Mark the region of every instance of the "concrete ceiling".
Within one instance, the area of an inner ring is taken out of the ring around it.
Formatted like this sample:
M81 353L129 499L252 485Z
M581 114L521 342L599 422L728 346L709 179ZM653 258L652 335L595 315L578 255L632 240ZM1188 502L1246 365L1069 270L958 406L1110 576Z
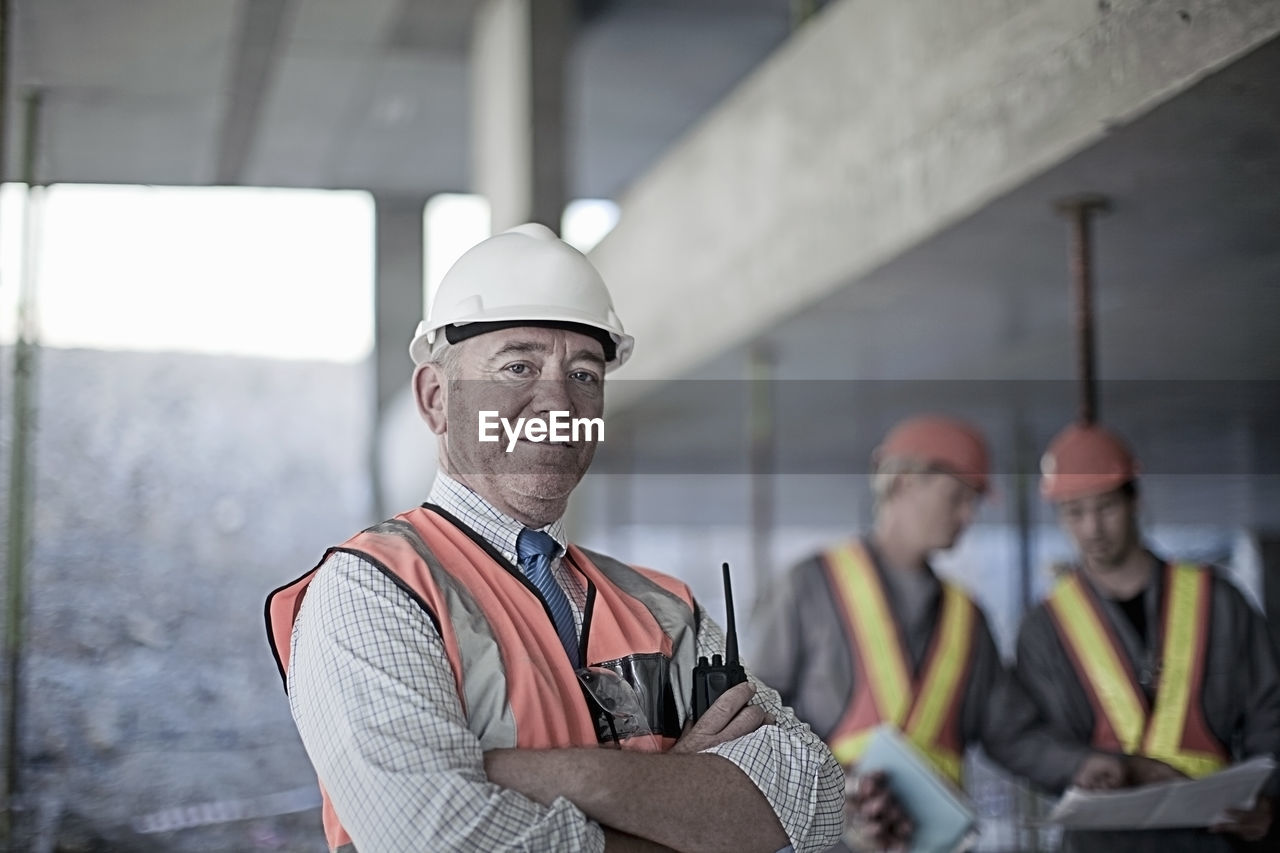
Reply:
M1104 141L1047 171L878 269L779 323L766 336L710 360L683 381L661 383L615 419L633 438L601 452L597 467L653 473L748 473L749 399L752 348L769 353L774 377L775 448L768 453L774 471L799 474L865 474L870 450L894 419L913 411L936 408L972 416L990 431L1002 470L1035 473L1039 449L1077 410L1076 358L1068 268L1068 225L1051 207L1061 196L1093 190L1110 196L1114 210L1095 221L1095 265L1097 350L1102 416L1142 446L1150 474L1177 475L1186 486L1198 475L1252 476L1274 488L1280 476L1280 121L1280 42L1274 40L1125 126L1111 129ZM1014 444L1024 444L1024 458L1014 459ZM1266 519L1280 523L1278 511L1267 509ZM1200 503L1191 516L1214 510Z
M34 85L46 92L39 178L54 181L188 185L224 184L365 189L413 196L470 189L467 48L476 0L36 0L13 0L15 72L10 96L20 98ZM614 197L790 33L789 0L610 0L579 1L579 34L568 65L571 197ZM14 120L9 131L9 175L18 176L20 129Z

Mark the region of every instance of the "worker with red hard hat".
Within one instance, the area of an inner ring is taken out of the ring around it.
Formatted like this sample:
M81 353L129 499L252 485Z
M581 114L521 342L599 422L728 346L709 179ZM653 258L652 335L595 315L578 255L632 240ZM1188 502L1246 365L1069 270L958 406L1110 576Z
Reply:
M989 453L983 436L973 425L949 416L928 414L905 419L888 433L872 455L872 487L876 506L873 527L865 536L837 544L793 567L764 600L762 616L752 633L763 640L751 661L757 674L825 740L849 775L845 849L890 849L908 845L913 828L881 774L857 774L857 765L874 727L892 724L920 751L940 776L959 786L966 746L980 743L999 764L1044 786L1114 787L1124 783L1124 762L1082 744L1059 742L1050 737L1031 704L1008 675L980 607L956 582L940 580L929 564L931 554L952 548L973 520L982 496L989 491Z
M1046 599L1025 616L1019 632L1015 675L1059 737L1125 757L1138 783L1207 776L1241 759L1280 752L1280 668L1264 621L1230 581L1209 567L1158 557L1144 542L1138 521L1138 463L1127 445L1116 433L1097 425L1074 424L1057 434L1042 459L1041 495L1054 506L1060 523L1078 552L1079 565L1063 573ZM1230 812L1212 828L1065 833L1064 850L1098 851L1227 851L1268 836L1273 798L1280 780L1273 776L1254 808Z

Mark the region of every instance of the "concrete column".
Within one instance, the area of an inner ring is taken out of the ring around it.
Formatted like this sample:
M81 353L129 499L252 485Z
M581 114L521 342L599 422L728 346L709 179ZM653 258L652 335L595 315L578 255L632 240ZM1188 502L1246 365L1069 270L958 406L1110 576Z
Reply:
M572 7L566 0L484 0L477 13L471 51L472 111L472 169L474 190L490 199L492 229L495 233L526 221L538 221L558 232L565 202L565 105L564 60L571 38Z
M406 394L413 370L407 347L424 312L424 236L423 213L426 197L418 195L404 196L375 193L375 343L373 357L375 396L374 440L371 447L371 475L373 479L375 502L380 503L382 493L379 436L389 408L400 397ZM379 519L384 508L377 506Z

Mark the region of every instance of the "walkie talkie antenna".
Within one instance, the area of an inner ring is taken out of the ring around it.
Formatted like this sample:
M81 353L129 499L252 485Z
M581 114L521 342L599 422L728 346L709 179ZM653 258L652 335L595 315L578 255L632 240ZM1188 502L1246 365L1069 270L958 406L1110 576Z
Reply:
M700 656L692 672L691 720L697 721L728 689L749 679L738 661L738 643L729 568L727 561L723 566L723 574L727 620L727 631L724 660L720 654L713 654L709 662L706 656Z
M725 596L725 603L727 614L727 632L725 665L738 665L738 645L729 564L725 561L722 565Z

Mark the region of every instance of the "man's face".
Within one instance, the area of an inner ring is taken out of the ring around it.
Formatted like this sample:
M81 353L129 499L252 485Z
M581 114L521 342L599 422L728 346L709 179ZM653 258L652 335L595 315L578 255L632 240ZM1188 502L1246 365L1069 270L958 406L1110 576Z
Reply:
M903 517L910 519L919 539L919 545L928 551L948 549L954 546L975 516L980 499L978 492L955 477L943 472L903 474L897 497L903 511Z
M596 339L573 331L521 326L485 334L457 343L456 362L441 383L442 399L430 399L434 394L430 380L423 382L422 369L441 371L439 367L422 368L415 380L420 404L433 430L442 436L442 465L449 474L515 518L536 527L561 517L569 496L589 466L595 451L595 434L581 429L577 440L535 442L521 436L508 451L511 441L502 426L490 431L498 441L480 442L480 411L497 412L490 420L505 419L513 428L520 418L548 421L549 412L567 412L570 419L603 417L604 349ZM444 415L437 424L426 411L434 406Z
M1070 537L1087 565L1099 571L1107 571L1120 567L1138 545L1135 498L1119 490L1061 502L1057 506L1058 518L1064 530Z

